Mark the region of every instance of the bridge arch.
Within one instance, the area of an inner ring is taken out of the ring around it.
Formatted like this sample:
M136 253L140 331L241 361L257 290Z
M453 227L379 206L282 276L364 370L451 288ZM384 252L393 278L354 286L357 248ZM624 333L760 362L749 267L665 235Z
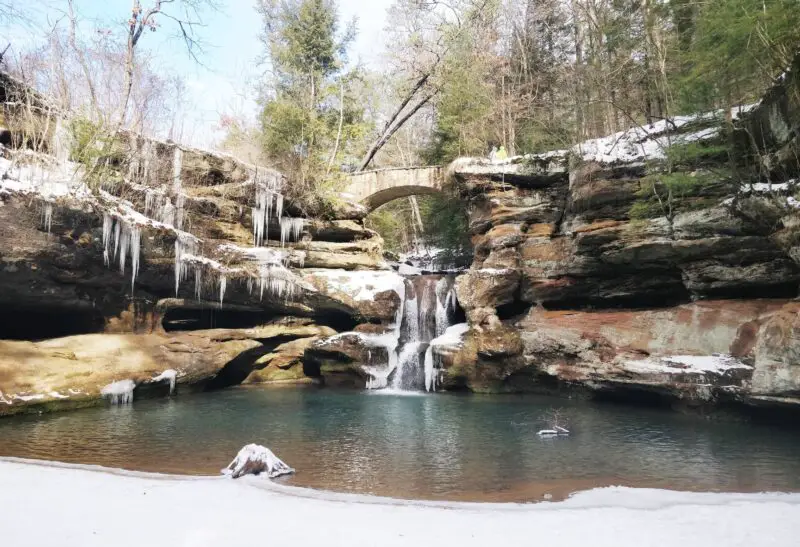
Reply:
M409 168L392 168L361 172L350 175L348 185L344 191L352 199L367 207L371 211L393 200L414 195L434 194L442 191L443 181L443 169L439 167L413 167Z

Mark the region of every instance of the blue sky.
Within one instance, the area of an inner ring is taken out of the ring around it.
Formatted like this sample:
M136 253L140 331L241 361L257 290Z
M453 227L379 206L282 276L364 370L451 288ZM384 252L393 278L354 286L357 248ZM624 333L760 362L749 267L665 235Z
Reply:
M256 107L251 83L261 73L256 61L262 51L257 36L261 29L260 17L255 10L255 0L219 0L219 11L205 10L201 15L206 26L197 30L205 46L201 59L203 66L196 64L187 53L183 44L174 34L175 27L162 18L163 29L143 37L142 45L156 57L158 65L164 70L180 74L186 81L191 105L184 138L197 146L211 146L221 135L215 131L220 113L228 113L254 116ZM386 21L386 11L393 0L338 0L341 22L357 17L359 33L351 51L351 60L375 67L380 64L384 43L382 36ZM122 25L130 10L131 0L75 0L75 6L86 32L91 32L96 27L112 28L124 33ZM40 40L46 33L46 29L66 10L66 0L34 0L33 24L0 31L17 47ZM31 0L18 0L18 4L31 6ZM154 0L142 0L143 6L147 7Z

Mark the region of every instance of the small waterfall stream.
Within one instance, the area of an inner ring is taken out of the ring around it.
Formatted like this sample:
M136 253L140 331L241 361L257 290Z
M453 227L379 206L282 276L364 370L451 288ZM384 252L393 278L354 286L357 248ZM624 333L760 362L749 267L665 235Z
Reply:
M429 350L430 342L438 336L442 335L453 322L457 312L457 305L455 289L455 275L430 274L410 276L405 279L401 293L401 305L398 311L392 332L380 336L388 353L388 363L383 367L372 366L367 369L373 377L367 384L368 389L382 389L386 388L396 391L434 391L437 381L438 372L435 368L433 352Z

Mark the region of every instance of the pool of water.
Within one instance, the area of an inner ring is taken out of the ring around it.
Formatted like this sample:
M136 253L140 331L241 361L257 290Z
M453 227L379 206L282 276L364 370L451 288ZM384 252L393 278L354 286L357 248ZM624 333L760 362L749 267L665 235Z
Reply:
M237 389L167 400L136 401L132 406L88 409L58 414L0 419L0 456L38 458L139 470L192 474L215 474L230 461L244 444L254 442L268 446L298 473L281 481L291 484L332 490L406 498L496 501L531 501L562 498L572 492L597 486L614 485L712 491L800 491L800 430L776 425L713 421L658 410L580 402L536 396L488 396L441 394L415 396L308 389ZM547 425L546 415L558 408L572 433L569 437L540 438L536 432Z

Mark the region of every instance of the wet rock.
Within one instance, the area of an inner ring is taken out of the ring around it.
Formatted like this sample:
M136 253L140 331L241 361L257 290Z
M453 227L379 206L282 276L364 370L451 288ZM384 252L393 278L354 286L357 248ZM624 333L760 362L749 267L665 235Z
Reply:
M370 376L364 367L373 364L386 364L389 359L386 346L377 342L372 335L355 332L337 334L329 338L318 340L306 349L303 358L306 376L321 378L325 385L363 389Z
M752 395L759 397L766 397L800 399L800 305L792 302L763 322L759 330L754 351L755 357L755 368L752 380Z

